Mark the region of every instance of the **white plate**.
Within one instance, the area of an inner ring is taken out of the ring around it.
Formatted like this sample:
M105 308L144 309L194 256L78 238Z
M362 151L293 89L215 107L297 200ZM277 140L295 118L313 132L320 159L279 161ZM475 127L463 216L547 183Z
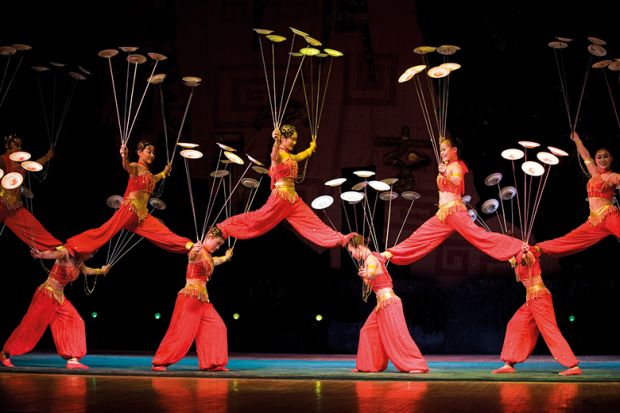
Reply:
M489 199L482 204L481 208L482 212L486 214L490 214L495 213L499 206L499 202L495 199Z
M51 70L48 68L50 67L42 66L33 66L31 67L34 71L39 72L43 72Z
M490 174L486 177L484 182L486 186L494 186L496 185L500 182L502 178L502 174L498 172Z
M9 156L10 160L11 160L15 162L23 162L28 160L31 158L31 154L27 152L23 151L18 151L11 153Z
M33 172L37 172L42 170L43 166L39 163L35 161L25 161L21 163L22 168L28 171Z
M304 36L304 38L308 44L312 45L310 46L318 47L322 46L322 43L319 41L315 39L310 36Z
M191 149L194 148L198 147L199 145L194 143L182 142L178 142L177 145L183 148Z
M79 81L86 80L86 77L80 73L72 71L71 71L67 73L69 74L69 76L76 80L81 80Z
M516 160L520 159L524 157L524 152L518 149L512 148L511 149L507 149L501 152L501 156L505 159L510 160Z
M137 47L131 46L122 46L118 48L124 52L131 53L136 51L140 48Z
M363 178L367 178L375 175L375 172L371 171L363 170L357 170L359 171L354 171L353 174L359 177Z
M593 44L592 44L587 47L587 48L590 54L594 56L601 57L606 56L607 52L605 48L601 46Z
M265 165L261 162L257 160L251 156L247 154L246 153L246 157L253 163L258 166L263 166Z
M162 61L167 59L167 56L163 55L163 54L151 52L152 53L148 53L148 56L152 59L156 61Z
M607 45L607 42L599 38L591 36L587 37L587 38L592 44L596 45L603 46Z
M14 189L20 186L23 182L23 177L20 173L16 172L12 172L7 174L2 178L1 183L2 187L6 189Z
M337 178L329 180L324 183L324 185L331 187L339 187L348 179L340 177L342 178Z
M113 195L109 197L108 197L106 201L106 203L110 208L117 209L121 206L122 203L124 198L122 196L118 195Z
M147 60L146 56L139 54L132 54L127 56L127 60L129 63L138 64L142 64L146 62Z
M266 35L266 38L274 43L278 43L282 42L286 40L286 37L278 35L273 34L270 34Z
M462 200L463 204L467 205L468 204L471 202L471 197L472 199L471 195L464 195L462 198Z
M525 141L518 141L518 144L527 149L531 149L540 146L540 144L536 142L531 141L527 141L523 140Z
M416 54L424 55L435 51L438 49L436 47L428 46L419 46L412 50Z
M152 84L160 84L165 80L166 76L166 74L160 73L156 74L155 74L147 79L148 82Z
M185 158L192 159L198 159L203 157L203 153L197 150L191 149L187 149L180 151L180 155Z
M218 145L220 149L224 150L225 151L234 152L237 150L233 148L224 144L215 142L217 143L215 144Z
M548 43L548 46L555 49L563 49L568 47L568 44L562 41L553 41Z
M380 181L373 180L368 183L369 186L376 190L382 192L391 190L390 189L390 185L384 182Z
M359 202L364 198L364 194L362 192L352 191L348 191L344 192L340 195L342 200L349 202L350 204L354 204Z
M398 178L386 178L381 180L381 182L383 182L391 186L399 180Z
M461 68L461 65L457 63L453 62L447 62L440 65L438 66L441 67L442 67L450 71L451 72L457 70Z
M247 177L241 180L241 183L244 187L254 189L258 187L259 185L258 181L256 179Z
M297 35L304 37L309 36L309 34L297 29L293 28L294 27L289 27L292 32Z
M470 216L472 221L476 221L477 217L477 212L475 210L471 209L470 209L467 211L469 215Z
M254 171L260 174L268 174L269 171L266 168L255 165L253 165L252 168Z
M237 155L231 152L227 151L225 151L224 154L228 160L232 161L234 163L239 165L243 165L244 163L243 159L241 158Z
M548 146L549 151L553 154L557 156L562 156L562 157L570 155L569 154L569 153L563 150L552 146Z
M521 168L525 174L532 176L541 176L544 172L544 168L542 165L537 162L533 161L525 161L521 166Z
M333 197L328 195L323 195L316 198L311 202L311 206L313 209L320 210L325 209L332 205L334 201Z
M388 191L386 192L382 192L379 196L380 199L384 201L389 201L398 198L398 193L392 191Z
M459 50L460 50L460 47L453 45L442 45L437 48L437 53L444 55L451 55L455 53Z
M512 186L506 186L506 187L500 189L500 198L505 201L508 200L512 199L517 194L517 190L516 187Z
M537 158L542 162L549 165L556 165L560 162L559 161L558 157L551 153L542 151L538 153L537 154Z
M216 178L222 178L229 175L229 171L227 170L217 169L219 170L217 170L210 172L210 176Z
M437 66L438 67L434 67L430 68L427 72L427 75L432 78L442 78L447 76L450 74L450 70L447 69L443 67Z
M119 53L118 50L114 49L106 49L99 52L98 51L98 56L105 58L110 58L115 56Z
M321 53L319 49L310 47L307 47L300 49L299 52L306 56L315 56Z
M332 57L342 57L344 54L340 51L333 49L329 48L325 48L324 51L326 54Z
M354 191L362 191L368 184L368 182L364 181L358 183L354 185L353 185L351 189Z
M257 28L252 29L258 34L261 35L267 35L273 33L273 30L263 29Z
M166 209L166 205L165 202L160 199L156 197L152 197L149 199L149 203L154 209L159 210L164 210Z
M421 195L418 193L414 191L405 191L401 193L401 197L407 200L417 200L421 198Z

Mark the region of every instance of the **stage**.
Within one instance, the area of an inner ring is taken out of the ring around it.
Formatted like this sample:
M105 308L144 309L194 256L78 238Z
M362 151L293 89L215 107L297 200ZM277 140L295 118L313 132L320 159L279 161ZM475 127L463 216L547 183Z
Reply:
M494 375L489 371L502 365L496 357L455 355L427 356L431 372L420 375L398 373L391 364L386 372L378 373L354 373L355 357L350 355L309 355L231 354L228 372L203 372L198 370L196 356L188 356L165 372L150 371L151 354L95 354L86 356L82 361L91 367L87 371L73 371L65 369L63 359L52 353L33 353L12 359L16 368L0 370L0 412L60 411L64 412L93 411L170 411L179 412L210 411L256 412L359 411L478 412L482 411L519 412L533 411L592 412L616 411L620 398L620 357L596 356L580 356L583 376L562 377L556 373L564 368L548 356L534 356L518 367L517 374Z

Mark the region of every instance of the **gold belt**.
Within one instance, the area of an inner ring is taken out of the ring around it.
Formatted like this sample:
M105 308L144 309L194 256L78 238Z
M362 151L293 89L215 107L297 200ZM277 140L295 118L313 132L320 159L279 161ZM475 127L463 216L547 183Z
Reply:
M292 203L296 202L298 196L295 190L295 186L293 182L281 181L277 181L274 185L274 193L279 197Z
M438 204L438 210L436 216L440 221L444 221L447 217L456 212L461 211L467 211L467 209L460 198L443 204Z
M607 215L617 210L611 202L602 206L595 210L590 209L590 213L588 218L588 222L593 226L596 226L603 222Z
M550 295L551 293L550 292L542 282L526 288L526 302L536 298L539 298L546 295Z
M376 295L377 303L375 310L377 311L386 307L396 302L401 300L394 292L391 288L384 291L380 290Z
M179 291L179 295L181 294L189 297L193 297L197 299L202 302L208 303L210 302L208 293L205 285L191 283L186 280L186 285L183 289Z
M38 289L46 294L55 300L60 304L63 304L65 299L64 292L64 287L57 281L52 278L48 278L44 283L40 285Z

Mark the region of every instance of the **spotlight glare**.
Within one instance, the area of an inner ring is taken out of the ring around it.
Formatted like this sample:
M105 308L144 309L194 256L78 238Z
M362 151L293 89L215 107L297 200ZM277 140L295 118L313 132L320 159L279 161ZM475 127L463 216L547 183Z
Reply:
M234 320L238 320L240 317L239 313L234 313L232 316Z
M155 319L158 320L161 318L161 314L159 313L155 313L154 316Z
M574 315L570 315L568 318L571 323L575 321L575 317Z
M97 318L98 314L98 313L94 311L91 313L91 317L93 318Z
M317 314L315 317L315 320L320 322L321 321L323 320L323 316L321 314Z

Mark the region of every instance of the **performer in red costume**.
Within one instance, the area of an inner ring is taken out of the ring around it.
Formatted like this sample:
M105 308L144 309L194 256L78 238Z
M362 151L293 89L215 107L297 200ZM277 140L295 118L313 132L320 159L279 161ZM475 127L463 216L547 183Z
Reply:
M217 227L213 227L208 233L204 244L195 243L188 255L188 264L186 274L186 285L178 294L170 325L152 361L152 371L166 371L168 366L177 362L186 355L195 339L200 369L211 371L229 371L226 367L228 360L227 337L227 329L223 321L209 300L206 284L213 272L214 267L230 260L232 256L232 249L227 250L223 257L214 257L210 256L225 242L221 233Z
M293 125L285 125L272 133L275 140L271 155L271 164L270 171L272 192L265 205L258 210L233 216L217 224L225 237L231 236L240 239L248 239L257 237L269 231L285 218L300 235L318 245L324 247L342 246L343 235L326 225L303 201L297 194L295 190L295 182L298 172L298 163L312 155L316 148L316 140L312 140L309 148L297 154L291 153L297 143L297 133Z
M590 214L586 222L564 236L550 240L538 243L534 248L539 252L551 255L568 255L590 247L607 236L612 235L620 238L620 214L617 208L612 203L615 189L620 185L620 175L611 171L610 166L613 158L606 148L597 149L594 160L575 131L571 136L576 145L578 153L582 157L591 176L587 184L587 189Z
M143 140L137 145L138 162L129 163L127 147L121 146L122 167L129 173L129 180L121 206L108 221L98 228L89 230L68 239L66 245L70 250L76 253L92 253L108 241L123 228L144 237L157 246L168 251L176 253L186 253L194 243L187 238L177 235L155 218L148 213L148 201L154 189L156 183L168 176L171 171L171 164L166 165L163 171L155 175L150 172L150 167L155 157L155 146L149 141Z
M355 372L377 372L386 370L389 359L399 371L411 373L427 373L429 369L425 359L409 333L405 319L401 299L394 294L392 280L384 264L385 260L380 254L374 253L368 248L362 236L358 234L353 234L346 237L348 240L347 247L353 258L363 263L358 274L364 280L365 298L372 291L376 293L377 305L366 321L360 332Z
M73 256L63 247L59 247L55 250L41 251L32 248L31 253L34 258L41 259L56 259L55 263L51 270L47 279L36 291L25 316L6 342L0 355L0 362L6 367L14 367L9 357L22 355L31 351L41 338L47 327L50 326L52 334L58 354L67 360L66 367L70 369L86 369L89 368L78 361L86 354L86 339L84 322L72 304L64 295L64 289L65 285L77 279L81 271L85 276L104 275L109 271L109 266L104 266L98 270L85 266L84 261L91 258L93 254L80 254Z
M483 252L498 260L505 261L513 257L520 251L523 244L520 240L502 234L486 231L473 223L461 198L464 193L464 175L469 171L463 161L459 160L457 147L451 138L443 138L440 143L440 154L443 162L439 166L439 174L437 178L437 182L439 193L439 205L437 213L423 224L407 239L395 246L387 249L382 255L398 265L407 265L417 261L429 254L456 231L474 246Z
M518 254L516 259L512 261L517 279L526 287L526 302L520 307L509 321L500 358L506 364L491 372L496 374L503 373L515 373L514 364L524 362L534 350L539 333L542 334L543 338L555 360L567 368L558 374L565 376L582 374L577 359L558 328L550 291L545 286L542 279L538 253L528 251Z
M21 199L21 188L7 189L0 186L0 224L5 224L19 238L29 246L42 250L46 250L53 249L63 244L51 235L43 226L23 205ZM11 154L21 150L22 142L21 138L16 135L10 135L5 138L5 144L6 152L0 158L0 168L5 174L17 172L24 176L26 172L21 166L21 164L10 159ZM53 151L50 149L47 154L37 160L39 164L43 165L51 159L54 155Z

